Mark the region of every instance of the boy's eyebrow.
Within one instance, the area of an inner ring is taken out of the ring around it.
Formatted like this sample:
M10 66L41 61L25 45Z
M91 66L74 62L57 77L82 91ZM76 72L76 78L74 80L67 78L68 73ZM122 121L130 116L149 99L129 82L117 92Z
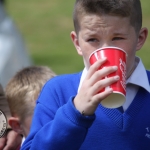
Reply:
M113 33L113 36L128 36L130 34L124 33ZM96 32L91 32L93 33L88 32L83 35L88 36L94 36L99 34Z
M125 33L114 33L115 36L125 35L125 36L129 34Z

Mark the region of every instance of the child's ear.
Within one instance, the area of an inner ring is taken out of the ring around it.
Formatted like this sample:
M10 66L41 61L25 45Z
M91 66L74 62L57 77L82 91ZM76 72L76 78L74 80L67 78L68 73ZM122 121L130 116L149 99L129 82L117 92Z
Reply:
M21 125L19 119L20 118L14 117L10 117L8 120L9 125L10 125L13 130L20 134L23 134L23 129L22 131Z
M72 31L70 35L73 43L79 55L82 55L82 53L79 42L78 37L75 31Z
M146 40L148 33L148 29L146 28L142 28L139 33L137 46L136 50L140 50L144 44Z

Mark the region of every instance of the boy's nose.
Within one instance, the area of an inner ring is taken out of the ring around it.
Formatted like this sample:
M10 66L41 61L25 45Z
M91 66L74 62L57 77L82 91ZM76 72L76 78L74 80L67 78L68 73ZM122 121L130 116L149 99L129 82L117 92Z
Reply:
M108 47L112 46L111 43L104 43L103 44L102 43L100 47L102 48L104 47Z

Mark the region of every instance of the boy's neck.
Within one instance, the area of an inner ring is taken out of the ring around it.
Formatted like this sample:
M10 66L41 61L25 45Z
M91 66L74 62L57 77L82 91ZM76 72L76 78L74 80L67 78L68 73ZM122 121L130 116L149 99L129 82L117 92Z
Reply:
M127 79L130 77L137 66L139 62L138 58L135 58L135 61L130 71L128 77L127 75Z

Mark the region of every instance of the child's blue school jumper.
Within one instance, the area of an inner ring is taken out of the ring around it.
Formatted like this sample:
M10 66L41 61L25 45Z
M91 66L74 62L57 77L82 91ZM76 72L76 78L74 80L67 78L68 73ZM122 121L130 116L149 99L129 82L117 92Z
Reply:
M123 113L116 109L111 109L105 108L101 105L99 105L94 115L92 116L82 116L75 108L72 102L73 98L76 96L80 80L81 73L76 74L58 76L54 78L47 82L38 100L35 112L32 126L31 131L24 144L23 145L22 150L28 150L26 149L37 150L150 150L150 94L144 88L140 88L136 96L131 104L127 110ZM150 73L148 73L149 79L150 82Z

